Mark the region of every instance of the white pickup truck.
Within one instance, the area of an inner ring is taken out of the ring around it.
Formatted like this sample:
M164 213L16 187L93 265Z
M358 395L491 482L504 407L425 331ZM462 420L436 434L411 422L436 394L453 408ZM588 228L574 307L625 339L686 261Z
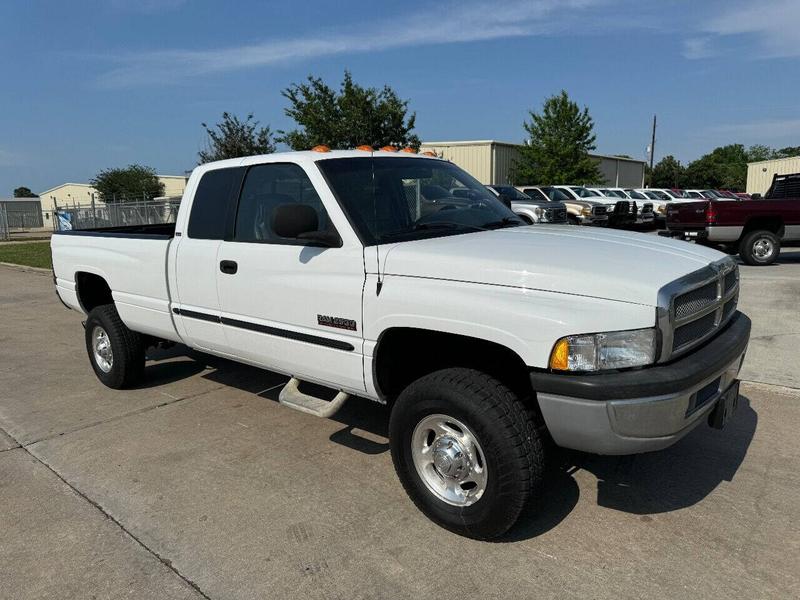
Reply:
M702 422L721 428L737 405L739 371L749 340L750 320L736 309L739 283L736 263L713 249L640 234L565 226L526 226L475 179L448 161L407 153L329 150L320 146L313 151L257 156L202 165L191 174L175 224L58 232L51 238L56 292L67 307L86 313L85 342L97 378L112 389L136 385L145 374L145 349L165 340L285 374L290 378L279 397L284 405L327 417L352 395L391 405L389 440L395 469L410 498L433 520L458 533L481 539L498 537L512 526L531 497L543 493L543 475L553 445L602 454L632 454L666 448ZM333 401L311 396L304 381L338 391Z

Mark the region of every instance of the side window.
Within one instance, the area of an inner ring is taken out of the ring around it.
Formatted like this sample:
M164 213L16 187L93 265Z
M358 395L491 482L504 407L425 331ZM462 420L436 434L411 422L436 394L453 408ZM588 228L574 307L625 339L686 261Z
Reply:
M232 188L239 180L240 168L229 168L208 171L202 177L195 192L191 210L187 235L191 238L220 240L224 239L225 233L226 219Z
M305 172L299 165L287 163L273 163L254 166L248 170L239 201L234 238L237 242L261 242L286 243L290 241L278 236L272 229L272 217L274 209L279 205L295 203L309 205L315 209L318 219L318 230L325 231L331 228L328 216L317 193Z

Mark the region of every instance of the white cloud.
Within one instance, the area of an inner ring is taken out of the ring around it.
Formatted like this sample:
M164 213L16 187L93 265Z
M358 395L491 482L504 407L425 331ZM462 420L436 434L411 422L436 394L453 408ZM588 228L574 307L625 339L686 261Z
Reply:
M511 2L473 1L468 2L441 4L417 14L364 26L351 28L346 32L324 32L292 39L272 40L242 46L208 50L175 49L124 55L115 58L119 66L101 75L99 82L102 87L122 87L173 82L191 77L342 54L370 52L408 47L487 40L557 33L569 23L582 23L581 16L585 11L602 4L607 4L609 0L515 0Z
M698 59L711 57L717 54L716 50L712 47L711 40L707 37L692 38L684 41L683 56L689 59Z
M701 25L700 29L718 40L736 41L740 44L755 45L752 53L761 58L800 57L800 0L790 0L732 1L728 0L721 5L721 10ZM703 50L710 47L711 42L707 40L701 43L689 39L685 44L684 55L688 58L704 58L717 53L705 54Z

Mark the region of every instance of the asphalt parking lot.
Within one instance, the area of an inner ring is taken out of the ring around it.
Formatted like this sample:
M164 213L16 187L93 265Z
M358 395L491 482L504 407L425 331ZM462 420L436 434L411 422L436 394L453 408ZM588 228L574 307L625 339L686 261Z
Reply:
M753 337L743 371L742 404L724 432L702 426L666 452L620 458L573 455L572 468L549 483L549 491L503 541L488 544L461 538L437 527L416 510L394 476L386 436L387 413L382 407L355 398L333 420L322 420L284 408L276 402L282 376L177 348L148 362L146 387L114 392L97 382L85 353L80 315L66 310L56 299L50 275L0 266L0 596L10 598L321 598L620 598L800 598L800 416L800 249L787 249L775 267L742 267L741 309L754 320Z

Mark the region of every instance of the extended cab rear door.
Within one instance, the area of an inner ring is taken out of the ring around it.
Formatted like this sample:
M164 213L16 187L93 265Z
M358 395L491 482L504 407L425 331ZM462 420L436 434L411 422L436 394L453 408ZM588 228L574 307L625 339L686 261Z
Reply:
M194 188L188 218L180 221L169 260L173 267L171 275L173 286L172 308L176 325L179 332L189 346L223 354L228 344L221 323L221 311L217 286L217 277L220 268L218 254L223 240L232 222L236 198L244 172L244 168L232 167L210 170L202 173Z
M319 383L357 393L364 392L362 320L362 295L365 278L363 247L355 236L313 161L252 164L246 171L241 188L232 236L221 243L217 261L230 267L216 272L222 319L229 353L247 362ZM316 210L320 229L338 232L342 239L342 247L322 247L301 240L280 238L271 227L274 207L289 203L308 204Z

